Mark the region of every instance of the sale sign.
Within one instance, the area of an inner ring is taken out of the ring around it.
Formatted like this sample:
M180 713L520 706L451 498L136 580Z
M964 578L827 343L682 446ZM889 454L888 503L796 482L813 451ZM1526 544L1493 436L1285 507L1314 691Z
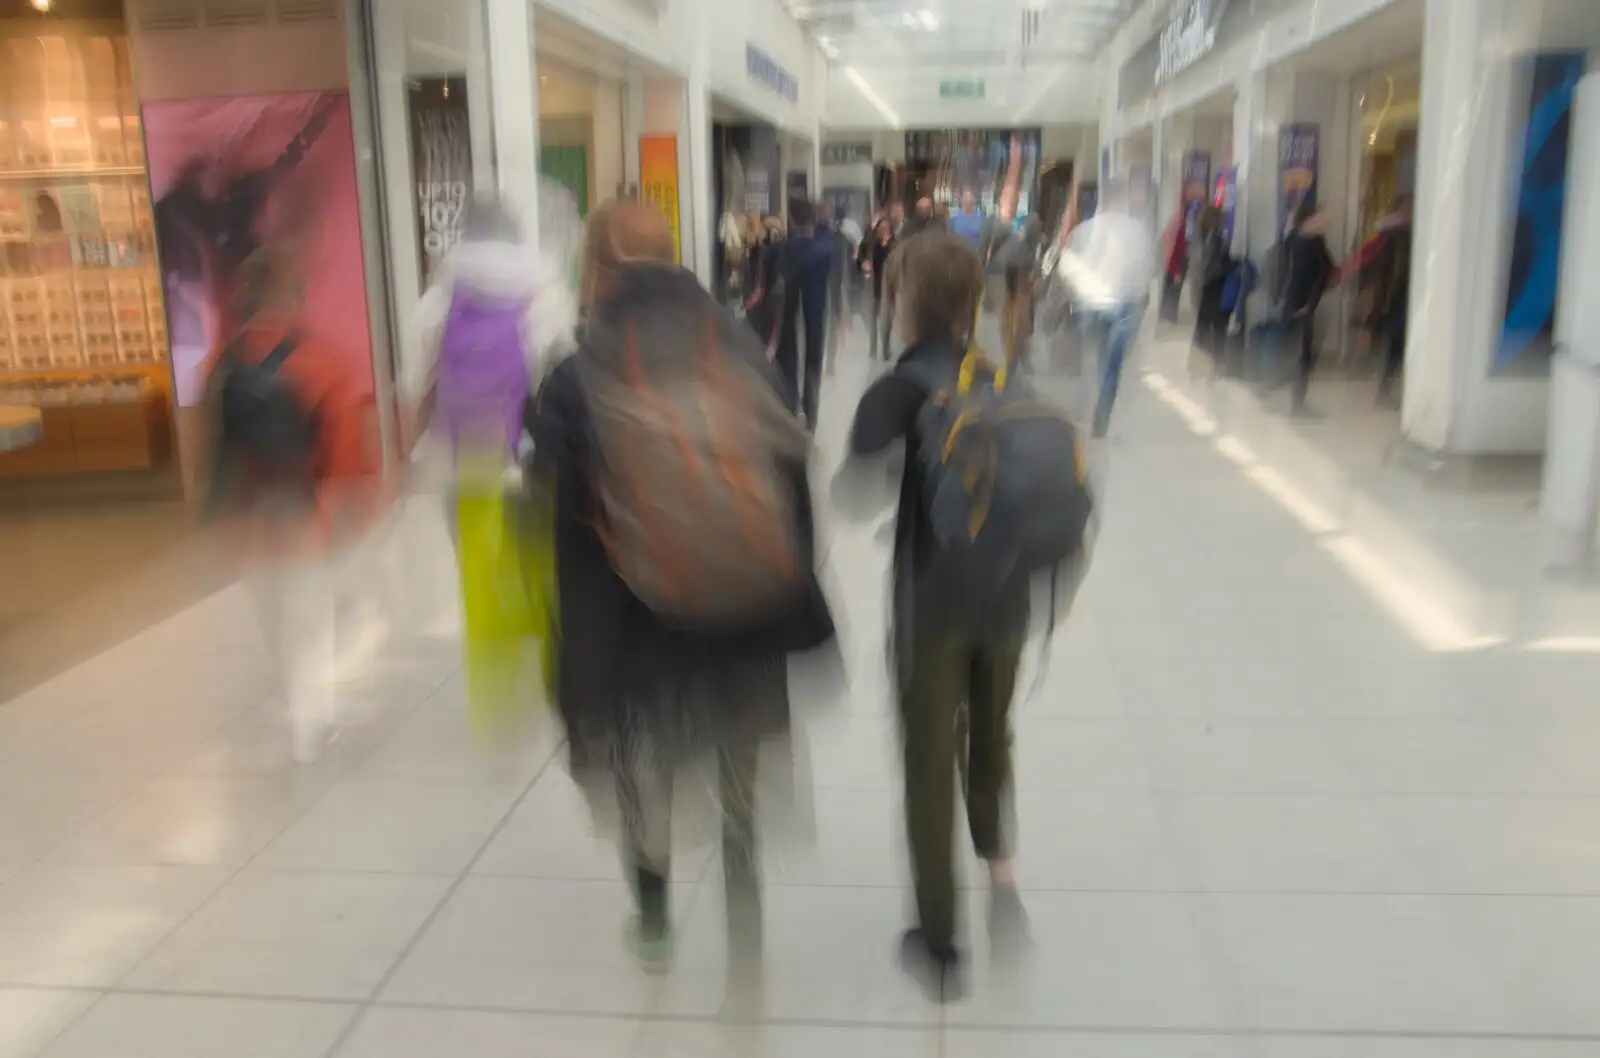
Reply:
M675 261L682 262L682 251L680 224L677 148L677 136L668 134L640 136L641 197L644 201L654 204L668 220L673 239Z

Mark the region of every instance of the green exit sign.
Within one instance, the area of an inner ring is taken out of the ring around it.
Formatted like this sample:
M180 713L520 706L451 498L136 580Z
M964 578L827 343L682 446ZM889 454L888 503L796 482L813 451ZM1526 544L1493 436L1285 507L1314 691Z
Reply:
M945 80L940 82L940 97L947 99L982 99L985 95L985 82L981 80L972 80Z

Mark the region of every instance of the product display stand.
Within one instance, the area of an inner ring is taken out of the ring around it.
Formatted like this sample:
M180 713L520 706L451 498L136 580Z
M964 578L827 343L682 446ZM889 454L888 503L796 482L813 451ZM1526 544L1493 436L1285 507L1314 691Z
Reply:
M37 443L42 435L42 415L38 409L29 407L0 405L0 452L7 452Z

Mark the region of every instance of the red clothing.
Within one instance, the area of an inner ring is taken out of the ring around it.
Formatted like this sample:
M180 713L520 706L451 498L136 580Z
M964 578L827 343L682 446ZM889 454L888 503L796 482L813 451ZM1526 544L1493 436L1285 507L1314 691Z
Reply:
M257 494L247 508L255 527L248 530L250 550L301 550L307 547L323 548L365 527L377 510L381 496L382 462L370 369L343 350L309 335L296 338L294 349L278 369L300 396L304 408L314 410L317 424L316 503L303 520L295 517L271 496ZM230 354L249 364L261 361L279 345L287 332L282 326L251 325L236 337Z

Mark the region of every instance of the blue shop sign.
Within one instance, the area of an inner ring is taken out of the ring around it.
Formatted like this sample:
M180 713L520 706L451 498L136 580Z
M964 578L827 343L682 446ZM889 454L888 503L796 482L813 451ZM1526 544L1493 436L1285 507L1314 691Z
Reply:
M787 99L792 103L798 103L799 87L797 79L772 58L753 45L747 43L747 73L749 77Z

